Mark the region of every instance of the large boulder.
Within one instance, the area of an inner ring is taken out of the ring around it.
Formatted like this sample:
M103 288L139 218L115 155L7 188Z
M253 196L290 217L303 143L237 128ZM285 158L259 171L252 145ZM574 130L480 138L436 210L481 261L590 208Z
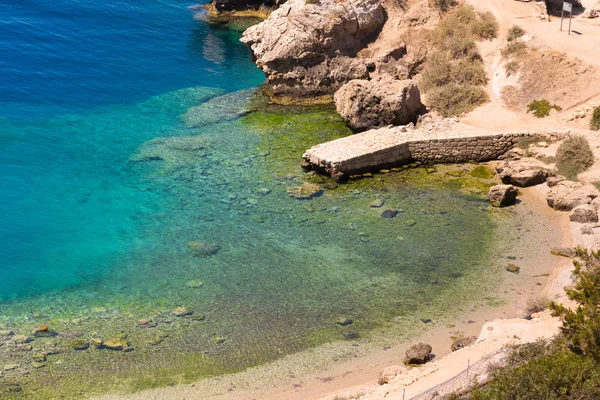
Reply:
M488 193L488 198L492 206L499 207L515 204L518 192L512 185L497 185L492 187L491 187Z
M594 199L600 196L600 192L592 185L584 185L580 183L567 180L563 180L551 188L547 195L547 204L555 210L564 211L569 211L576 207L585 204L589 204Z
M337 111L346 121L350 127L356 130L366 130L391 125L405 125L416 121L417 117L423 106L420 99L420 92L416 82L412 80L397 80L386 74L372 80L353 80L343 85L335 94L334 99Z
M404 361L405 364L425 364L430 360L432 349L430 345L424 342L420 342L410 346L405 353L406 357Z
M506 162L496 168L499 174L500 178L504 184L512 184L521 187L525 187L537 185L545 182L549 175L542 164L540 166L540 162L530 161L523 161L521 162Z
M331 97L340 86L353 79L364 79L369 76L368 67L370 60L355 57L357 53L376 37L385 22L385 12L379 0L347 0L343 1L329 0L289 0L270 15L268 19L246 30L241 39L251 50L257 66L265 72L267 88L275 98L299 100L325 96Z
M590 204L584 204L574 208L570 213L569 217L571 222L585 223L598 222L598 215L595 207Z

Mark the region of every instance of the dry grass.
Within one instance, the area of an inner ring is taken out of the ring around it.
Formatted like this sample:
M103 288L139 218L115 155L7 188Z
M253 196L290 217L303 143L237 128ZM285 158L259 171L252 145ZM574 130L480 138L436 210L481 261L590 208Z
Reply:
M447 117L456 116L469 111L488 100L487 94L481 86L487 84L487 78L482 60L477 48L476 40L483 39L490 39L497 36L498 24L492 13L478 13L472 6L463 6L440 21L433 34L434 51L430 54L421 75L420 84L426 95L427 101L429 107Z

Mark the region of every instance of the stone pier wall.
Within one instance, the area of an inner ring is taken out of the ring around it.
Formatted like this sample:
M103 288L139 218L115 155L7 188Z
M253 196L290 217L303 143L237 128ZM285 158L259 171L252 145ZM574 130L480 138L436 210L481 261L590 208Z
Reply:
M429 129L408 129L404 127L391 127L372 130L315 146L308 150L303 156L304 160L314 168L331 174L337 177L347 176L401 165L416 161L427 163L442 163L481 162L496 159L515 146L521 137L534 135L529 133L493 133L455 122L446 122L442 125Z
M524 134L514 133L505 133L491 136L463 137L443 139L421 140L409 142L409 150L412 160L427 163L459 163L473 161L480 162L493 160L499 157L515 146L517 142Z

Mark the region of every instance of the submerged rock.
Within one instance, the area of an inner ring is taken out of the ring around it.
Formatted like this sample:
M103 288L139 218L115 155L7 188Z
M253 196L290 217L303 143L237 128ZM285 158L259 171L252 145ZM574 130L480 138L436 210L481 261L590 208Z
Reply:
M188 247L192 252L193 254L201 256L209 256L219 253L220 247L216 244L212 243L208 243L200 241L192 241L188 243Z
M404 361L405 364L424 364L430 361L432 347L428 344L424 342L420 342L410 346L405 353L406 357Z
M512 185L497 185L492 187L491 187L488 193L488 198L492 206L499 207L515 204L518 192Z
M345 84L337 90L334 97L336 109L352 129L359 130L373 129L390 125L405 125L416 121L417 117L423 106L420 99L420 92L416 82L412 80L397 80L388 75L384 75L378 79L368 80L353 80Z
M506 271L513 273L519 273L521 268L513 264L509 264L505 267Z
M381 217L388 219L390 219L394 218L398 215L399 211L400 210L394 209L386 209L381 213Z
M315 184L309 183L304 183L298 187L292 188L287 190L287 193L292 197L299 199L308 199L322 195L323 191L320 186Z
M178 307L172 310L172 314L178 317L182 317L193 314L193 312L189 310L185 307Z
M226 94L213 98L198 106L190 108L181 118L187 127L190 128L213 124L225 121L237 119L247 114L251 111L250 103L251 97L257 93L257 89L254 88Z
M353 324L353 320L349 318L343 318L343 317L336 320L336 324L343 326L345 326Z
M187 282L186 282L185 286L189 288L200 288L204 286L204 284L202 281L198 280L192 280Z
M71 348L73 348L75 350L84 350L88 349L90 345L88 341L81 339L76 339L71 342Z
M168 168L176 168L183 165L197 164L199 159L206 156L205 150L210 146L210 140L203 136L177 136L171 137L157 138L144 143L141 145L136 153L130 157L129 161L133 163L140 162L163 161Z
M125 339L121 338L114 338L104 343L103 347L107 349L119 351L122 351L129 347L128 343Z
M385 201L381 199L377 199L372 202L371 202L369 206L372 208L378 208L382 207L385 203Z
M33 336L38 337L50 337L57 336L57 332L51 330L47 325L43 324L37 328L32 332Z

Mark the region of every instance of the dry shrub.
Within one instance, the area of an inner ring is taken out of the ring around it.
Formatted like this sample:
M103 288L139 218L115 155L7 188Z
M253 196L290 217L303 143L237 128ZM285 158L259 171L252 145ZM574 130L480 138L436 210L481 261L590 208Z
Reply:
M478 106L484 103L489 99L487 93L481 86L467 85L450 84L434 88L427 93L428 104L445 117L457 116L471 111Z
M524 29L517 25L513 25L509 30L507 36L507 41L509 42L513 41L518 40L526 33Z
M454 116L470 111L488 99L486 92L479 86L487 84L487 79L484 66L476 44L476 39L490 39L496 36L498 31L498 24L492 13L478 13L472 6L464 6L440 21L433 34L433 41L435 49L431 54L423 70L420 84L426 95L430 107L447 117Z
M556 162L557 168L560 174L572 179L575 179L579 173L584 171L594 163L594 155L588 142L583 136L577 135L573 135L564 140L557 150L556 157Z
M437 9L441 12L446 12L450 10L456 3L455 0L430 0L430 5L435 8Z
M550 302L549 298L545 296L538 296L527 299L526 308L525 312L529 318L533 313L537 313L548 309Z
M474 34L478 37L482 39L489 40L496 38L498 34L499 25L492 12L487 11L489 12L479 13L477 20L473 26L472 30Z
M527 47L525 43L520 40L513 40L508 43L501 51L502 56L507 57L521 54Z
M469 85L485 85L487 81L484 65L480 60L473 60L466 58L462 58L458 60L453 60L447 53L436 52L431 55L425 68L422 73L421 83L421 87L426 90L450 84Z

